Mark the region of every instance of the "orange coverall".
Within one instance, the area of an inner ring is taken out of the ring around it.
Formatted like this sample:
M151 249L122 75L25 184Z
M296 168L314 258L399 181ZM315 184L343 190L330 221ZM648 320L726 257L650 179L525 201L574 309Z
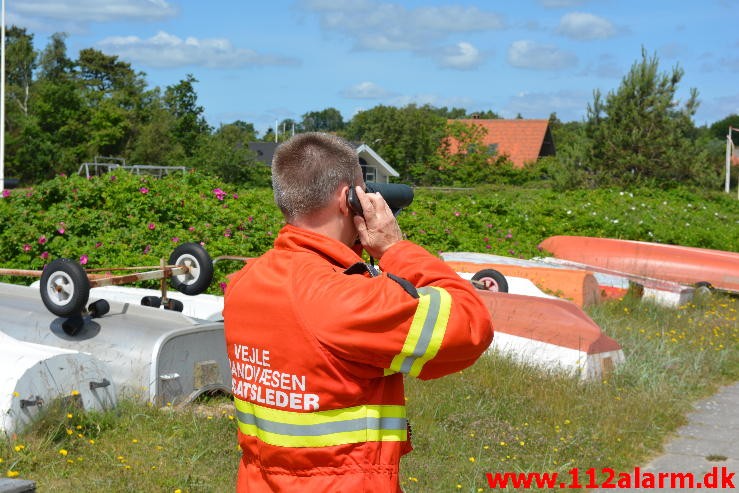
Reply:
M360 257L347 245L314 232L288 225L281 230L272 249L233 275L225 294L225 336L232 373L239 443L243 452L236 485L239 493L288 491L313 492L399 492L399 459L411 449L405 410L403 374L429 380L458 371L470 366L491 343L493 334L490 314L470 285L441 260L411 242L402 241L390 247L380 260L382 276L348 274L343 271L352 266L363 271Z

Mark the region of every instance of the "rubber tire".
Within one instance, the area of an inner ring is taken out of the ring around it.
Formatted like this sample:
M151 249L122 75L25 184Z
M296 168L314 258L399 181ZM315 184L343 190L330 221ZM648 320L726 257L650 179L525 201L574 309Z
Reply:
M141 305L150 307L159 308L161 305L161 298L156 296L144 296L141 300Z
M694 284L694 288L696 293L704 295L708 295L712 294L714 289L711 283L705 281L701 281Z
M192 270L188 273L182 275L172 276L171 283L174 288L184 294L189 295L196 295L205 292L212 282L214 271L213 262L206 250L199 243L183 243L177 247L169 257L169 266L175 266L186 265Z
M487 290L490 291L507 293L509 288L507 281L504 275L498 271L493 269L483 269L473 275L472 280L488 283L491 283Z
M89 298L90 284L88 277L81 265L68 259L61 258L54 260L45 266L40 279L40 293L43 303L50 312L60 317L80 316ZM67 286L65 290L59 289L61 285Z
M166 310L176 311L177 312L182 312L184 309L184 305L182 301L175 299L170 298L167 303L163 305Z
M110 306L107 300L103 299L99 299L92 303L88 306L88 310L93 318L99 318L110 312Z

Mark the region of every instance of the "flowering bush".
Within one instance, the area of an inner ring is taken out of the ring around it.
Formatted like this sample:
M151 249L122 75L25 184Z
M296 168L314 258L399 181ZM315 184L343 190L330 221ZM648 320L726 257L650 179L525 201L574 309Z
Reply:
M176 245L183 242L201 242L213 257L220 255L257 256L269 249L284 222L268 188L236 189L199 173L157 179L120 172L88 179L76 176L55 178L32 189L7 191L0 199L0 267L40 269L47 262L60 257L79 259L87 268L156 265L160 258L167 258ZM490 188L460 191L416 190L414 203L397 217L406 236L434 253L445 251L471 251L527 258L544 255L536 245L549 236L567 234L621 238L736 251L739 246L739 201L725 193L701 194L684 189L628 191L606 189L558 193L548 189ZM220 293L219 283L239 265L219 263L216 280L210 292Z

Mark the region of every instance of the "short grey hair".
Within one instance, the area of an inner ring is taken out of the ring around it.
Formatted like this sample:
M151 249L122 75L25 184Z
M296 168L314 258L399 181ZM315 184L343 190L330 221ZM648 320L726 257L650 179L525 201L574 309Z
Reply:
M275 201L288 222L321 209L326 206L337 189L343 185L353 185L362 174L356 150L349 142L342 138L331 134L311 132L296 135L279 146L275 152L272 163L272 182Z

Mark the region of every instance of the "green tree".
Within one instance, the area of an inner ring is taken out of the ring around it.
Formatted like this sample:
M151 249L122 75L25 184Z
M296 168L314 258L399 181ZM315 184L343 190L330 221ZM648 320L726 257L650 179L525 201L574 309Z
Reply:
M336 132L340 131L345 127L345 123L341 114L337 109L331 107L320 111L312 111L302 115L302 120L300 124L301 131L310 132L318 131L319 132Z
M270 182L270 167L257 160L255 153L248 148L248 142L254 141L256 137L253 126L240 121L231 124L221 125L200 147L196 156L201 170L207 173L217 176L224 181L231 183L246 184L257 186L268 186Z
M603 98L597 89L594 93L594 99L587 109L586 133L591 142L589 165L596 175L596 182L603 184L633 184L654 182L665 185L683 181L699 181L706 170L706 157L691 139L696 133L692 118L698 106L697 91L692 88L689 99L679 108L675 95L684 70L676 66L670 73L660 73L657 55L650 57L643 50L641 62L635 62L617 90Z
M729 133L729 126L735 130L731 132L733 142L735 146L739 146L739 114L732 114L712 124L709 129L711 135L715 138L725 142L726 141L726 137Z
M31 88L33 81L33 73L38 65L38 54L33 47L33 35L27 33L25 29L14 26L10 26L6 31L6 99L11 103L6 110L9 114L17 110L26 118L29 113L29 103Z
M170 112L174 118L173 136L176 141L183 149L186 157L190 157L194 155L202 137L210 134L210 129L203 115L205 109L197 103L197 94L193 85L198 82L192 74L188 74L185 79L175 85L166 87L164 98L164 108Z
M413 104L401 108L381 105L356 114L344 131L344 136L353 141L360 141L369 145L400 174L400 181L410 181L417 172L410 172L419 166L426 165L433 159L445 134L446 119L438 115L433 107L427 105L419 107Z

